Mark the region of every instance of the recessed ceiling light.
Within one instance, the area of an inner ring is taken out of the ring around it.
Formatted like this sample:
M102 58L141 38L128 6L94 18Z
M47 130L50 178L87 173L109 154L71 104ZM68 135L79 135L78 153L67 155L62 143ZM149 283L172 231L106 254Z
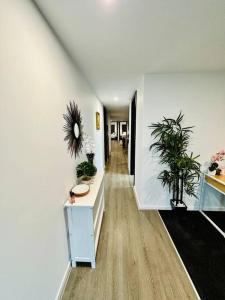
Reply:
M104 0L104 1L107 5L111 5L115 3L117 1L113 0Z
M118 101L119 100L118 97L114 97L114 101Z
M98 0L103 6L104 8L104 6L110 8L115 7L113 6L117 6L118 2L118 0Z

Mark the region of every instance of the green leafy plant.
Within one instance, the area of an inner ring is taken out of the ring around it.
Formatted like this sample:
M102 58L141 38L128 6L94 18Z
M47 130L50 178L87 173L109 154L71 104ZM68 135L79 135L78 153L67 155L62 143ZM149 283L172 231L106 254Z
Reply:
M199 183L200 177L200 164L197 160L199 156L195 156L191 152L190 156L187 152L192 131L193 126L189 127L182 127L182 123L184 115L180 113L177 119L167 118L164 117L162 121L157 123L153 123L149 128L153 130L151 134L156 141L150 146L150 150L160 153L159 154L160 163L168 167L160 173L158 177L162 182L163 187L168 186L170 192L172 192L172 205L178 206L180 204L184 205L183 198L184 192L191 196L197 197L196 193L196 189Z
M85 161L81 163L76 167L77 178L78 176L78 178L83 176L87 177L91 177L95 175L97 171L97 168L91 163L87 161Z

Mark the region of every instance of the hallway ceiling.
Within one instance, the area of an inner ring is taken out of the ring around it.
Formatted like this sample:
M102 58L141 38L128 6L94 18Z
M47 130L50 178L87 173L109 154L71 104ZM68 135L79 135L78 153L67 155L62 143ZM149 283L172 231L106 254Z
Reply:
M204 71L225 70L225 0L219 0L135 0L35 0L38 6L82 71L95 91L97 96L108 108L123 107L127 105L139 83L141 76L145 73L184 72ZM114 101L114 97L118 97L118 101Z
M110 119L113 121L128 121L129 119L129 110L126 106L125 108L120 108L116 110L115 109L110 111L109 110L110 115Z

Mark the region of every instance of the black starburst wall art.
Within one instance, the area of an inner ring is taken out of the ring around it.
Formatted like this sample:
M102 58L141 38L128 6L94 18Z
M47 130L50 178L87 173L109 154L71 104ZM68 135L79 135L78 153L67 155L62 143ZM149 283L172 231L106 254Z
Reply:
M67 113L63 115L64 120L65 119L66 123L63 127L63 129L66 133L66 135L64 139L67 143L68 151L70 152L71 156L72 157L74 153L75 159L78 155L82 148L83 136L83 130L82 119L80 111L74 101L71 101L67 107Z

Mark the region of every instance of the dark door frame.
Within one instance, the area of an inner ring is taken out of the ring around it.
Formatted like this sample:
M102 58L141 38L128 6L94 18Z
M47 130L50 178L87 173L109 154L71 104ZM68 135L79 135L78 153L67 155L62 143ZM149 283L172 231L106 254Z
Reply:
M108 125L108 115L107 111L105 107L103 107L104 121L104 144L105 160L105 165L108 161L109 157L109 142Z
M130 128L131 132L130 141L130 174L133 175L134 175L134 182L135 180L135 157L136 139L136 107L137 95L137 91L136 91L131 101L131 113Z

